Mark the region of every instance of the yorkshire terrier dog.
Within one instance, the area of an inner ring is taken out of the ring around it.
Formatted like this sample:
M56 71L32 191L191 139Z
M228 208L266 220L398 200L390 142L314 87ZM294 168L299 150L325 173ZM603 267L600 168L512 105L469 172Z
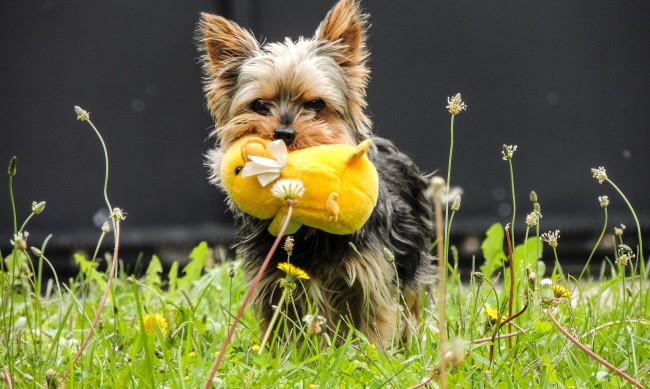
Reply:
M372 135L370 118L366 114L366 88L369 77L366 41L366 18L356 0L340 0L321 22L312 38L286 39L282 42L261 44L253 35L232 21L216 15L202 14L197 38L203 55L204 85L208 107L215 121L216 147L207 154L211 182L219 186L221 160L225 150L241 137L253 134L271 140L283 140L290 150L326 144L356 144L371 138L373 146L368 155L379 173L379 193L376 207L366 224L352 235L334 235L304 225L293 235L295 247L290 259L292 264L305 270L311 278L293 293L292 309L286 311L298 323L308 312L323 316L330 328L335 328L341 320L350 324L374 342L388 344L398 337L406 337L420 317L422 288L433 280L433 258L427 250L433 234L431 205L423 194L428 182L410 158L399 152L391 142ZM243 261L243 267L249 280L254 277L276 238L266 231L271 220L259 220L239 210L233 202L228 201L234 216L237 239L236 248ZM278 249L255 292L253 306L265 330L280 296L276 289L283 273L275 266L288 258Z

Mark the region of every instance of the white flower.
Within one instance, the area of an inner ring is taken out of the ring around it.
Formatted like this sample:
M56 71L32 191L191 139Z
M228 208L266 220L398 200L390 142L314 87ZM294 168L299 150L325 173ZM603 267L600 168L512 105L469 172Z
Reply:
M604 167L599 167L597 168L592 168L591 171L593 175L593 177L597 179L599 183L600 184L601 184L606 180L608 179L606 171Z
M458 92L455 96L447 98L448 102L448 104L446 107L448 110L452 115L456 115L463 111L465 111L467 107L465 103L462 101L460 92L459 94Z
M537 211L532 212L526 216L526 220L525 221L528 227L532 227L537 225L539 221L542 217L541 213Z
M608 196L599 196L598 199L602 208L607 208L609 204L610 200L609 202Z
M517 150L518 146L516 145L505 145L504 143L502 150L503 160L511 160L515 151Z
M277 140L269 143L268 142L267 149L273 159L252 155L246 156L250 161L245 164L241 173L243 178L251 176L257 176L260 185L265 186L279 178L280 174L286 165L288 160L288 153L286 145L283 140Z
M13 236L13 240L10 240L11 245L16 247L20 250L26 250L27 246L27 239L29 235L30 234L26 231L24 232L19 232L18 234L14 234Z
M624 231L626 228L627 227L623 224L620 224L620 227L614 227L614 234L619 237L623 235Z
M558 230L553 231L555 232L551 231L545 233L540 236L540 240L541 240L548 243L550 247L555 248L558 246L558 240L560 236L560 231Z
M271 190L272 194L276 197L285 200L295 200L303 195L305 189L302 181L295 179L279 179L273 186Z

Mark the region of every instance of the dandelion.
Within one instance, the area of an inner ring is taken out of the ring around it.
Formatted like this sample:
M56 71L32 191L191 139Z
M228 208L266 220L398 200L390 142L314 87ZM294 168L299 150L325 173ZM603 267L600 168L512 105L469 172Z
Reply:
M541 218L542 218L542 214L539 212L534 210L534 211L527 215L525 221L527 226L530 227L536 226Z
M593 175L593 177L597 179L599 184L601 184L606 180L608 179L606 171L604 167L600 167L596 168L592 168L591 171Z
M605 195L603 196L599 196L598 199L599 202L601 207L603 208L607 208L610 202L607 195L606 197Z
M460 92L459 94L458 92L455 96L447 98L448 105L446 107L449 112L453 115L456 115L463 111L465 111L467 108L466 104L462 101Z
M303 195L305 189L302 181L294 179L280 179L272 187L271 191L274 196L283 200L296 200Z
M285 273L289 281L294 281L298 279L310 279L309 275L302 269L293 265L288 262L283 262L278 264L277 268Z
M255 352L259 352L260 350L260 346L259 344L255 344L251 347L251 351Z
M149 334L155 333L155 326L157 326L162 334L167 334L168 330L168 324L166 319L161 314L155 313L149 313L144 316L143 320L145 332Z
M484 304L484 309L488 317L489 322L493 325L499 323L503 323L505 320L498 311L489 305L488 304Z
M541 234L540 239L541 240L548 243L550 247L555 248L558 246L558 240L560 237L560 231L558 230L553 231L550 231L546 233Z
M308 314L303 317L302 321L306 324L306 329L307 333L317 335L323 332L323 328L326 324L326 320L323 316L319 315L314 315Z
M618 237L621 237L623 234L626 227L624 224L620 224L620 227L614 227L614 235Z
M552 280L548 278L546 278L540 281L540 283L541 295L542 299L551 299L555 297L555 293Z
M281 311L283 305L285 301L290 302L293 297L293 291L297 288L296 281L300 279L304 279L306 280L310 279L309 275L303 270L295 266L288 262L282 262L277 265L277 268L285 273L285 277L278 281L280 286L283 290L280 300L277 306L274 307L274 313L269 323L266 331L258 350L259 355L265 347Z
M503 160L511 160L514 154L518 147L517 145L505 145L504 143L502 150Z
M555 298L570 298L571 296L571 292L559 284L553 283L553 287L554 295Z

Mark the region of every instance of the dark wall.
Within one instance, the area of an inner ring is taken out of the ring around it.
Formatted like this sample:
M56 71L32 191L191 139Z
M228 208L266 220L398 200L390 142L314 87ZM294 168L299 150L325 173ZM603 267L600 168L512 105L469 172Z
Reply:
M370 1L362 3L371 16L370 38L372 77L368 98L377 133L394 141L427 171L446 172L449 136L449 114L445 111L446 97L461 91L469 109L457 117L452 184L464 187L463 206L454 223L459 232L479 235L494 221L510 221L509 167L500 154L502 143L519 145L514 162L521 232L528 207L528 191L536 190L542 204L544 228L579 233L599 230L603 219L596 197L605 193L612 199L610 222L634 224L620 198L607 185L598 185L588 169L605 165L611 178L625 191L643 224L650 224L650 198L647 194L650 140L650 3L640 0L621 3L600 1L490 2L464 1ZM231 238L230 215L226 213L221 194L208 184L202 156L214 141L207 138L212 123L203 104L200 69L192 37L199 10L225 14L270 41L289 36L310 35L334 1L112 1L53 1L0 2L0 163L7 163L13 154L19 157L15 189L20 215L26 217L32 200L48 200L47 210L29 227L36 242L53 232L52 245L68 246L94 242L103 218L103 159L99 142L87 124L75 120L74 104L87 109L107 142L111 159L109 193L112 203L128 212L123 234L126 245L195 244L200 240L225 241ZM11 222L7 183L0 182L0 232L4 246L10 238Z

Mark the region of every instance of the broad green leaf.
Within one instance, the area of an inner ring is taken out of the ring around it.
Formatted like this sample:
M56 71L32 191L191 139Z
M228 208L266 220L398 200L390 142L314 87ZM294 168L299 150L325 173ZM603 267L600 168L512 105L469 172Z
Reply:
M202 273L208 254L208 246L206 242L201 242L198 246L193 249L189 256L191 261L183 268L184 275L178 279L178 287L187 289L188 290L191 288L193 281L198 280Z
M504 234L503 226L499 222L490 227L486 233L486 237L482 243L481 247L485 261L483 265L479 268L483 272L487 278L491 277L495 270L501 267L503 262L507 258L503 250Z
M537 253L541 251L542 245L542 241L535 237L531 237L526 240L526 243L516 246L513 252L514 261L516 265L519 269L526 268L528 265L531 269L535 269L537 262Z
M169 292L172 293L176 290L177 286L178 274L179 263L175 260L172 264L168 274L168 278Z
M97 272L97 268L98 264L93 261L87 260L85 256L81 254L77 253L74 256L75 262L79 265L80 271L84 273L88 281L95 281L98 288L105 289L107 283L102 273Z
M151 260L147 268L145 275L145 282L147 286L159 288L162 283L160 275L163 269L160 259L155 255L153 255Z

